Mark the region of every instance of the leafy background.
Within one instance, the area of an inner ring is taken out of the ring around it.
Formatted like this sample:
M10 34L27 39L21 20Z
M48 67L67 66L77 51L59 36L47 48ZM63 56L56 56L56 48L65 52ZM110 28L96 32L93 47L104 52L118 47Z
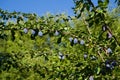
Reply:
M19 12L11 12L5 11L1 9L0 12L0 49L0 79L3 80L59 80L93 80L91 79L98 80L120 80L120 53L119 55L120 49L120 29L119 6L111 11L107 11L107 5L109 4L109 0L98 0L98 6L94 6L90 0L74 0L75 6L73 9L75 13L75 16L68 16L64 14L55 15L49 14L42 16L38 16L35 14L31 14Z

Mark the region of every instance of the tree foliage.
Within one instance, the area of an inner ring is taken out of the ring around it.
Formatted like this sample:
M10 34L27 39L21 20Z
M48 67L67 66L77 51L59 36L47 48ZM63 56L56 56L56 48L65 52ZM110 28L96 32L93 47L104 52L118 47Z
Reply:
M6 79L7 80L94 80L119 80L120 78L120 51L120 29L119 6L110 12L107 9L110 0L98 0L98 6L94 6L91 0L74 0L75 4L75 8L74 9L76 16L68 16L64 14L59 14L53 15L48 13L44 16L39 16L35 14L30 14L19 12L10 12L0 9L0 65L0 79L2 80Z

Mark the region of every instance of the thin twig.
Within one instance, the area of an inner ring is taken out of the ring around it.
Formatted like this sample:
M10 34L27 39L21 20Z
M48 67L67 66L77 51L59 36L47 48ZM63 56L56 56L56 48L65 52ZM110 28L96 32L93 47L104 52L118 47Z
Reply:
M117 39L113 34L111 29L109 29L111 28L107 26L107 28L109 32L113 37L117 44L120 46L120 45Z
M106 49L104 47L103 49L107 57L109 56Z
M89 34L91 34L89 27L89 25L86 21L84 16L83 18L85 25L86 23L86 27L87 29Z
M104 58L103 57L98 50L98 53L103 62L105 62Z

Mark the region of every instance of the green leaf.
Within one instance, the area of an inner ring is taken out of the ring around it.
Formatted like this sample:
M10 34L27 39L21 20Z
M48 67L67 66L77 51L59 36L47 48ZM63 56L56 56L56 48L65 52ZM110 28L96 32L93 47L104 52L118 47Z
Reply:
M97 69L97 74L99 74L101 70L99 66Z
M109 0L104 0L104 5L107 6L108 6L109 2Z
M61 41L62 37L59 37L57 41L58 44L62 42Z

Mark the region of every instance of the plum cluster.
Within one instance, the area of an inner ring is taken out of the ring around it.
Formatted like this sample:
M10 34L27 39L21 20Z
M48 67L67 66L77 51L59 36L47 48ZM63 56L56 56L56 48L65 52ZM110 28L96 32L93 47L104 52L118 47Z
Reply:
M107 70L111 70L114 69L115 66L117 66L117 62L114 60L106 60L105 62L105 66Z
M113 36L111 31L107 25L106 24L102 26L102 31L105 31L103 32L108 31L106 36L107 36L108 39L111 39Z
M71 43L71 45L79 43L79 44L84 45L85 43L85 41L83 39L79 40L76 38L74 38L70 37L69 40Z
M112 69L113 71L114 69L118 64L118 62L116 60L108 59L104 62L104 65L101 70L102 75L106 75L107 73L111 73Z
M59 51L59 56L58 56L60 60L62 60L66 57L60 52Z
M43 37L43 32L38 30L39 29L31 29L31 34L33 35L37 35L41 37L42 35ZM23 31L26 35L27 34L29 30L26 28L24 28Z
M31 29L31 34L35 36L36 35L40 36L41 37L44 35L42 31L38 29ZM29 30L30 29L24 28L23 31L26 35L27 34ZM54 33L55 36L58 36L60 33L57 29Z

